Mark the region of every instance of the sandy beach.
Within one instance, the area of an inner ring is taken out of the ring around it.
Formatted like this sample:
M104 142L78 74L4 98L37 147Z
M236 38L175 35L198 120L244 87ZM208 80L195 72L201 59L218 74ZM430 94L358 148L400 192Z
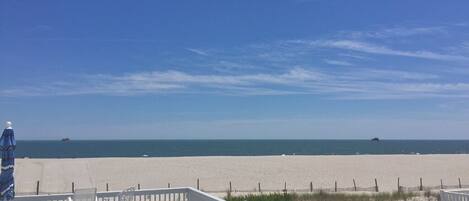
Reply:
M119 190L140 184L142 189L167 187L169 182L172 187L187 186L196 187L198 177L200 181L200 188L207 191L227 191L231 180L233 190L253 190L257 188L259 181L262 189L282 190L286 181L288 189L308 189L311 181L315 188L333 188L336 180L339 188L353 186L353 178L359 187L369 187L374 186L374 179L377 179L380 191L395 191L397 187L397 178L400 177L401 186L419 186L419 178L423 178L423 185L428 186L439 186L441 178L445 185L457 185L460 177L463 184L469 184L469 155L354 155L352 156L249 156L185 157L151 158L91 158L69 159L17 159L15 170L16 180L16 189L20 194L36 192L36 182L40 180L40 192L70 192L73 181L76 188L97 187L99 191L105 191L107 182L110 190Z

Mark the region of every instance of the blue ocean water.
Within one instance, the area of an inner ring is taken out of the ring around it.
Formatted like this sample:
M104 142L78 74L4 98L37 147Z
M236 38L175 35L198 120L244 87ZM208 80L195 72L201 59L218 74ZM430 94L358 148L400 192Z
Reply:
M199 156L247 156L270 155L345 155L368 154L452 154L469 153L469 140L382 140L378 142L372 142L368 140L73 140L68 142L54 141L17 141L16 157L43 158L75 158L98 157L140 157L144 155L151 157Z

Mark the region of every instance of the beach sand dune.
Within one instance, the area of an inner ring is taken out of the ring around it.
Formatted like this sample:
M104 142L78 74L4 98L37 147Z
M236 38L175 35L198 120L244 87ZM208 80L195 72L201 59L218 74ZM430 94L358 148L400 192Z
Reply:
M203 157L170 157L148 158L90 158L68 159L18 159L15 171L16 179L16 190L20 193L32 193L36 191L36 182L40 180L40 192L70 192L73 181L76 188L97 187L99 191L104 191L108 182L110 190L119 190L140 184L142 188L165 188L170 182L172 187L189 186L196 187L198 178L200 181L200 188L207 191L227 191L231 180L233 190L253 190L257 188L259 181L263 190L282 190L286 181L288 189L308 189L311 181L315 188L333 188L336 180L339 188L353 186L353 178L359 187L371 187L375 185L374 181L376 177L380 191L397 191L397 178L399 177L402 186L418 186L421 177L425 186L439 186L441 178L445 185L457 185L460 177L463 184L469 184L469 155L353 155L351 156L225 156Z

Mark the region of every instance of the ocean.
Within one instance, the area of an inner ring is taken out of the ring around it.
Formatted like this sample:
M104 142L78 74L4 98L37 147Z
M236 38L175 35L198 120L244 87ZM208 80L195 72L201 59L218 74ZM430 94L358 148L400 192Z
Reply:
M469 153L469 140L382 140L378 142L373 142L369 140L74 140L66 142L58 141L17 141L16 158L77 158L100 157L168 157L195 156L250 156L273 155L346 155L369 154L458 154Z

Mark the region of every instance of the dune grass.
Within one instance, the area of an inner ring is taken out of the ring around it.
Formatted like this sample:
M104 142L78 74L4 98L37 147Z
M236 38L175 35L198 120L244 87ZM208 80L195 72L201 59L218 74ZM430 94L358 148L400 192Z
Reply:
M270 194L259 194L255 195L235 196L231 196L225 197L226 201L406 201L415 200L434 201L438 200L438 194L425 194L422 198L422 195L414 193L383 193L361 194L334 193L318 192L320 193L306 194L291 194L293 193L285 194L278 193Z

